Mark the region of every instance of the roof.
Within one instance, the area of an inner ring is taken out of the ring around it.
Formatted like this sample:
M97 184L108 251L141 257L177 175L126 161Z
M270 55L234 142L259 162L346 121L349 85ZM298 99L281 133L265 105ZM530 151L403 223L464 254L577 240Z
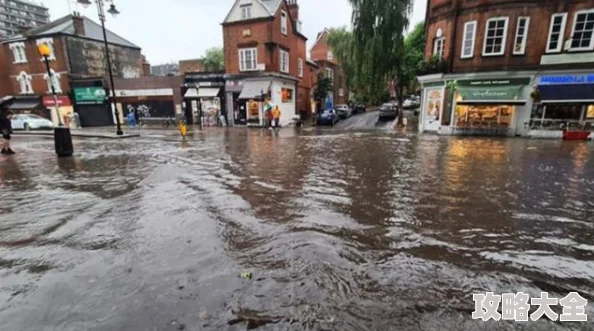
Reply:
M60 34L75 35L74 23L73 20L76 17L72 15L68 15L53 21L43 26L28 30L22 34L9 38L5 42L22 40L33 37L40 37ZM103 34L101 25L86 17L82 16L85 32L85 36L86 38L98 41L103 41ZM140 48L140 47L127 40L106 29L108 42L112 44L134 48Z
M278 10L279 7L283 0L257 0L260 2L267 8L270 13L271 16L274 16Z

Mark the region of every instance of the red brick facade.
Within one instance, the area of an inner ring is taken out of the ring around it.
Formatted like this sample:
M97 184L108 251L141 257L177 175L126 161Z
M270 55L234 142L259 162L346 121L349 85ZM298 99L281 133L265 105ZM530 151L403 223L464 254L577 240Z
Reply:
M292 0L290 6L287 1L282 1L274 16L257 18L227 23L223 23L225 70L227 75L231 75L248 77L264 73L272 73L282 75L295 80L297 84L295 113L310 110L310 98L311 88L308 67L306 63L306 37L296 30L299 10L297 3ZM240 50L246 48L257 48L257 64L264 65L263 70L244 72L240 71ZM285 73L280 71L280 50L288 51L289 55L289 72ZM287 34L282 34L281 29L281 15L284 11L287 15ZM303 75L299 74L299 63L302 63Z
M27 73L31 78L32 94L43 95L48 93L48 86L44 76L47 72L45 64L38 51L36 40L27 40L14 42L23 42L25 46L26 63L15 63L14 51L10 47L10 43L2 44L2 51L8 62L8 79L10 86L8 94L17 95L21 94L20 84L16 77L22 72ZM55 36L50 38L53 40L53 47L55 51L55 60L50 60L50 68L60 75L60 85L63 93L67 93L69 89L67 62L65 52L64 37Z
M325 30L319 33L316 41L311 50L311 59L319 65L319 67L315 74L316 79L319 72L326 74L326 69L330 69L334 71L333 89L334 103L335 105L342 104L347 104L349 100L349 92L346 86L346 78L342 69L336 58L332 52L332 48L327 44L328 32L329 31Z
M10 94L11 90L11 86L9 78L9 59L6 55L2 47L0 47L0 97Z
M556 13L567 13L567 18L563 41L570 40L577 10L594 9L594 2L590 0L476 0L469 1L451 0L430 0L426 19L427 35L427 42L425 52L427 60L434 54L434 44L437 37L437 31L441 29L444 40L443 58L450 72L457 73L484 71L519 70L531 70L541 68L541 57L546 54L546 49L551 23L552 15ZM508 17L508 22L504 54L499 56L483 56L483 51L487 20L496 17ZM514 45L519 17L530 17L526 47L524 54L513 54ZM461 59L465 23L476 20L477 25L472 58ZM592 63L587 64L571 64L571 68L592 67ZM551 69L566 69L567 65L560 66L547 66Z

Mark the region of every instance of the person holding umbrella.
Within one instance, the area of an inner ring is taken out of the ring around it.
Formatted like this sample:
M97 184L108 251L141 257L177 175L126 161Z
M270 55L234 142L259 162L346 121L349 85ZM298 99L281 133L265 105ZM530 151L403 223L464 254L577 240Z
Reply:
M0 132L2 136L1 150L1 154L6 155L13 155L16 153L11 149L10 144L12 129L11 123L12 113L9 108L14 101L14 97L8 96L0 99Z

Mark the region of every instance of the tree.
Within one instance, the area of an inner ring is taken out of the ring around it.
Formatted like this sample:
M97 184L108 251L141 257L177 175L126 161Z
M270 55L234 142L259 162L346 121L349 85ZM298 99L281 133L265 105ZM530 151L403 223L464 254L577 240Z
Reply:
M406 76L404 80L409 84L406 86L407 92L413 91L416 84L416 77L421 73L424 56L426 40L425 31L425 24L422 22L417 24L413 30L407 35L404 42L405 53L403 71L400 76Z
M317 76L317 83L314 90L314 99L317 101L318 105L322 105L324 103L327 96L332 90L332 80L322 73L320 72Z
M202 59L205 71L210 71L208 72L216 71L220 71L224 70L224 53L222 48L214 47L207 50L205 55Z
M405 66L404 32L409 24L408 17L412 10L412 0L349 0L353 8L352 20L353 26L353 41L354 67L357 73L367 73L361 78L366 78L369 88L376 90L385 89L389 82L394 81L400 109L403 109L404 87L410 84L412 77ZM398 120L399 127L403 124L403 114L400 110Z

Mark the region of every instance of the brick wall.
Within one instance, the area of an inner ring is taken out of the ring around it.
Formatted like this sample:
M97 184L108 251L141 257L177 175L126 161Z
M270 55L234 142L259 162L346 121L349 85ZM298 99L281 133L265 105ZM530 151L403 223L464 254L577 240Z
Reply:
M34 94L47 94L48 90L47 83L43 76L47 73L45 64L38 52L36 40L28 40L23 42L25 43L25 52L27 63L14 63L15 60L13 52L10 48L9 44L3 44L2 47L8 63L8 80L10 85L10 89L9 93L15 95L19 95L21 91L19 82L16 79L21 72L25 72L32 77L31 83ZM60 83L63 93L67 93L69 89L67 69L68 70L63 37L52 37L56 60L50 61L50 68L60 75Z
M204 67L203 62L201 59L193 59L189 60L183 60L179 61L179 71L181 75L188 73L195 72L202 72L204 71Z
M540 68L541 57L545 54L552 14L568 12L567 22L564 34L564 42L570 38L574 23L576 11L594 8L594 2L590 0L522 0L518 1L506 0L473 0L467 1L445 0L431 0L430 9L427 22L427 41L424 58L428 59L432 56L437 30L441 28L445 39L444 58L451 66L451 72L463 72L509 70L532 70ZM508 28L504 56L482 56L486 29L487 20L495 17L509 17ZM476 33L473 58L468 59L461 59L461 52L463 40L464 24L475 19L478 23ZM530 22L525 54L521 55L514 55L513 50L519 16L530 16ZM572 64L554 67L559 69L592 67L592 63L585 64ZM459 9L455 11L456 3L460 4Z
M225 60L225 69L227 74L240 74L239 65L239 48L257 48L258 56L258 63L262 63L266 65L266 71L272 71L272 65L269 53L265 43L270 41L269 28L271 24L270 20L253 21L248 24L233 24L223 27Z
M9 79L9 66L8 57L4 49L4 47L0 47L0 97L7 95L12 94L12 86Z

